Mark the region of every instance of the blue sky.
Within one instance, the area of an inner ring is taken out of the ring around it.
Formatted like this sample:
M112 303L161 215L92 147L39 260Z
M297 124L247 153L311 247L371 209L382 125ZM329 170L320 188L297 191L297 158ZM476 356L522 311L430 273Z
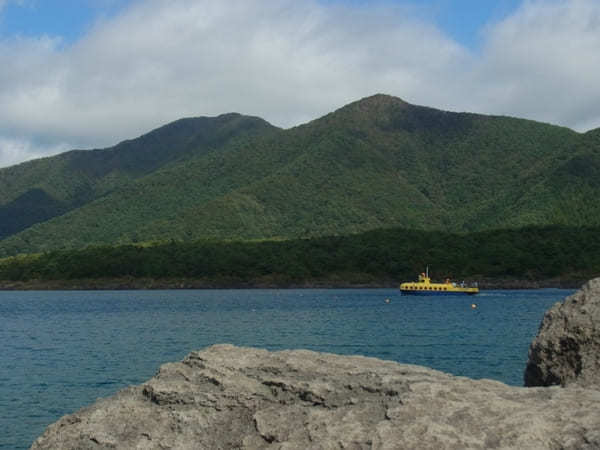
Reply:
M0 0L0 167L72 149L107 147L184 116L212 116L232 111L259 116L284 129L315 119L348 103L376 93L388 93L412 103L441 109L520 117L564 126L583 132L600 126L600 0L144 0Z
M129 0L100 1L86 0L6 0L0 19L0 33L5 39L14 36L30 36L49 35L62 37L66 43L71 43L82 37L97 20L113 16L128 4Z
M0 33L5 38L17 35L32 36L47 35L61 37L65 44L76 42L98 21L110 19L129 6L135 0L5 0L5 5L1 16ZM323 3L334 3L351 5L356 7L367 8L380 4L408 6L416 17L434 22L451 37L464 45L475 49L479 45L480 31L486 24L500 21L512 12L521 4L522 0L389 0L385 2L377 2L366 0L322 0Z
M441 0L429 2L434 6L434 13L433 20L453 38L464 45L473 48L477 48L480 43L481 37L481 30L488 24L499 22L515 11L522 2L522 0Z

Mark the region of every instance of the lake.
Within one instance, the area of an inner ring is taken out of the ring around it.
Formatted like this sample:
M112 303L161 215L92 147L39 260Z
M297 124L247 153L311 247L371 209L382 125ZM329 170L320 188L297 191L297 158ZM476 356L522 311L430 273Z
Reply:
M65 291L23 292L0 291L0 449L28 448L50 423L130 384L138 384L151 377L162 363L180 360L190 351L218 343L230 343L276 350L301 348L343 354L358 354L425 366L472 378L491 378L513 385L521 385L529 346L546 309L575 291L557 289L502 291L486 291L475 297L423 297L403 296L395 289L294 289L286 290Z

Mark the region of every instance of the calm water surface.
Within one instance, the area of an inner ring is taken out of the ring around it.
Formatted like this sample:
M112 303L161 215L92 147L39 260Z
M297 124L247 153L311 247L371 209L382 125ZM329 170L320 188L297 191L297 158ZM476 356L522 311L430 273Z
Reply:
M47 426L62 416L131 384L138 384L150 378L163 362L181 360L190 351L218 343L260 347L273 350L301 348L344 354L358 354L431 367L458 375L499 380L512 385L521 385L529 344L536 333L544 311L574 291L567 290L487 291L476 297L452 298L401 296L395 289L335 290L235 290L32 292L0 292L0 449L28 448ZM470 308L473 301L479 306L475 309Z

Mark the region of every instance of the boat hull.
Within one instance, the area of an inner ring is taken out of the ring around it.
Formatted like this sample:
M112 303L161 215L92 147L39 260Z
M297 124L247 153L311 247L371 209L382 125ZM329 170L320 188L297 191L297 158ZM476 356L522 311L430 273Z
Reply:
M475 295L479 293L477 292L453 291L435 291L413 290L401 290L401 294L404 295L430 296L464 296Z

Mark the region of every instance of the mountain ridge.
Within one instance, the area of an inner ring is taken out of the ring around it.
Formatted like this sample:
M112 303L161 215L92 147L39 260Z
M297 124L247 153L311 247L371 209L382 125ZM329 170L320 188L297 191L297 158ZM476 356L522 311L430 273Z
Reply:
M70 181L71 197L86 199L85 203L47 218L6 235L0 242L0 255L98 244L164 240L293 238L354 233L379 228L396 227L457 232L530 225L600 225L600 208L585 201L600 192L595 180L600 179L600 132L578 133L567 128L511 117L448 112L411 104L392 96L378 94L349 104L311 122L288 129L276 128L259 118L233 114L205 120L204 137L190 138L186 132L165 136L168 155L157 155L147 136L166 127L176 128L187 123L176 121L144 135L146 141L124 141L119 148L140 148L148 154L140 173L136 173L135 159L117 158L118 152L109 153L123 165L106 163L103 167L62 168L64 173L85 175ZM85 189L91 182L93 195L89 197L77 194L77 188ZM0 211L12 206L0 196ZM38 185L28 187L41 189L52 198L62 200ZM0 169L0 188L7 178ZM111 167L113 171L102 174L101 168ZM124 167L125 175L117 173Z

